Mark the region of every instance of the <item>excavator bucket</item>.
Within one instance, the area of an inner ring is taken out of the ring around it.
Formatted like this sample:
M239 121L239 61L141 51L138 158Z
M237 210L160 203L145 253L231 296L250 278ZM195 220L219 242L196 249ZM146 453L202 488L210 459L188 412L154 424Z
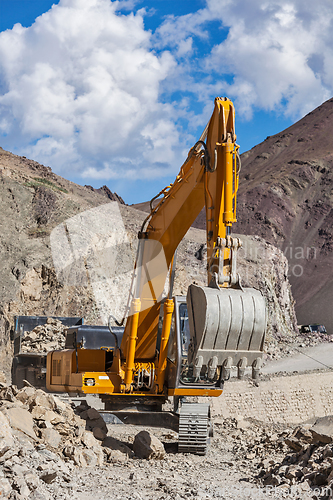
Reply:
M220 288L202 287L191 284L188 290L187 301L191 339L188 355L188 361L196 366L204 366L208 368L212 366L222 367L222 373L230 373L230 366L236 366L243 373L246 366L252 365L252 374L259 368L263 350L266 325L266 310L264 297L258 290L251 288Z

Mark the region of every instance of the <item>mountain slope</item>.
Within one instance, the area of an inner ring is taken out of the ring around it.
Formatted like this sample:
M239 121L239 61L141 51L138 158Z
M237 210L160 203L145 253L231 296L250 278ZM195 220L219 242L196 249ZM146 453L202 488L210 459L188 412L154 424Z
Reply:
M290 279L295 300L298 323L324 323L333 334L333 316L332 312L333 288L332 276L333 262L333 99L331 99L279 134L269 137L263 142L242 155L242 169L239 193L238 214L238 223L234 225L237 232L259 235L282 249L289 261Z
M278 134L269 137L263 142L241 155L242 165L237 210L237 222L232 229L237 233L258 235L282 249L289 262L289 277L296 302L296 311L298 322L302 324L315 323L325 324L331 334L333 331L333 282L332 278L333 260L333 99L330 99L290 127ZM193 226L200 228L205 228L205 215L202 211Z

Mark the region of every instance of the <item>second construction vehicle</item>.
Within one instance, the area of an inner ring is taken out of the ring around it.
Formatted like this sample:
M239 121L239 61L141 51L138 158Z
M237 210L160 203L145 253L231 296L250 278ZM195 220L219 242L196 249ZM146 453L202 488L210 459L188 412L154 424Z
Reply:
M235 115L233 103L228 98L216 98L212 116L199 141L192 147L173 184L162 190L151 202L151 212L145 220L139 233L138 250L129 302L130 306L124 326L110 327L109 338L96 348L96 338L92 343L93 330L87 326L75 327L69 330L66 350L49 352L47 359L47 388L52 391L86 394L98 394L112 413L117 413L132 406L145 410L148 420L158 422L162 419L162 405L169 397L175 397L175 410L164 417L174 429L176 420L179 436L179 451L205 454L211 419L209 404L186 401L186 397L199 396L217 397L221 395L224 382L229 378L231 366L237 366L240 376L249 365L255 377L260 367L266 324L266 311L264 298L257 289L243 288L237 270L237 254L242 242L231 234L231 228L236 219L236 204L240 165L235 129ZM172 295L175 252L180 242L204 206L206 210L207 254L207 286L190 285L186 298ZM168 294L163 294L168 279ZM131 411L125 416L129 422Z

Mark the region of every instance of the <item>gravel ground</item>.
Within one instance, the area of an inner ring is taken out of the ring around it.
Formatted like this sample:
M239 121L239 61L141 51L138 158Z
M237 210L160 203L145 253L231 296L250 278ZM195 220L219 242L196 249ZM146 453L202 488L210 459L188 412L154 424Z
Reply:
M275 445L275 426L264 426L260 423L238 422L234 420L220 421L215 422L215 435L205 457L177 453L177 435L173 431L154 429L148 429L163 442L167 453L163 460L142 460L135 458L92 469L76 470L72 482L67 485L71 498L79 500L107 500L111 499L124 500L134 499L141 500L149 500L155 498L159 500L204 499L244 500L289 498L303 500L307 498L305 494L309 489L307 485L298 488L298 493L295 485L289 489L286 485L279 487L261 485L257 477L264 467L264 460L271 460L273 464L281 462L286 451L286 445ZM108 433L129 446L140 428L135 426L115 425L108 425ZM282 430L280 425L279 431L286 432Z

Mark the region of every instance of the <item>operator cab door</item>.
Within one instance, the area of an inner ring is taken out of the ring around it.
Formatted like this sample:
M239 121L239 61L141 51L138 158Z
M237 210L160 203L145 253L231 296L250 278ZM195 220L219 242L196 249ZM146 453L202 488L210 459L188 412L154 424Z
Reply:
M170 333L168 350L167 365L167 384L169 389L180 388L194 388L198 389L204 387L216 388L220 389L221 385L220 378L220 371L218 368L212 379L208 379L208 371L206 366L202 366L198 371L193 365L188 363L188 350L190 343L190 333L186 297L180 296L176 296L174 299L175 304Z
M181 349L180 333L181 327L180 321L181 323L180 315L183 314L183 326L184 324L184 307L186 310L187 324L188 320L186 298L178 296L174 298L175 305L172 320L168 347L167 368L167 382L168 388L177 388L179 385L179 377L181 360L182 356Z

